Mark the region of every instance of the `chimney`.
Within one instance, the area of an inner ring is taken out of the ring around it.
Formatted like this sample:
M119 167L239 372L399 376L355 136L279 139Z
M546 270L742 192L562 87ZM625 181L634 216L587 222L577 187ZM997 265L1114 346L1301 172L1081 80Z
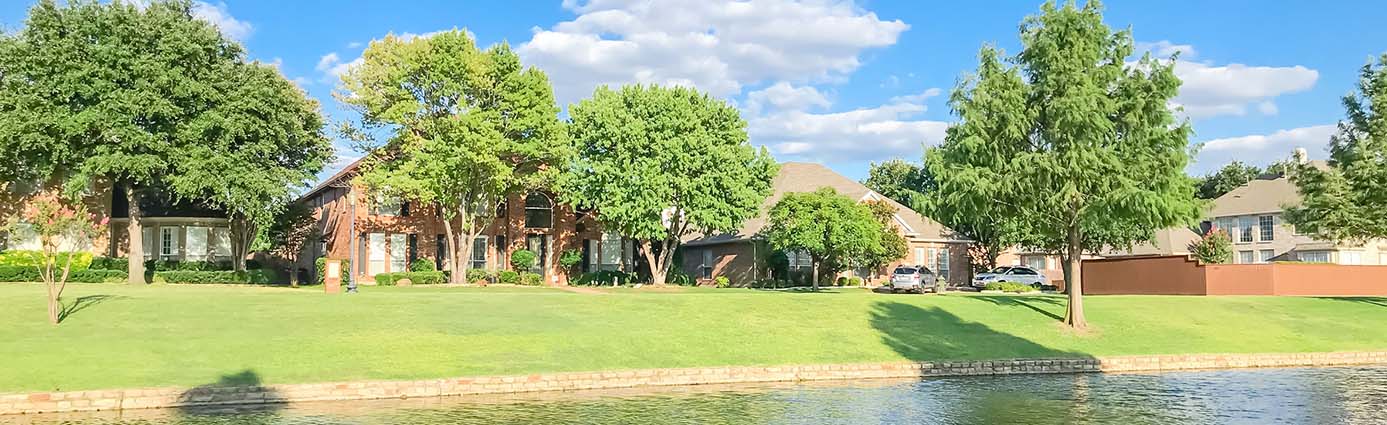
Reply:
M1293 157L1296 163L1302 165L1308 163L1308 154L1306 149L1302 147L1297 147L1294 151L1294 155Z

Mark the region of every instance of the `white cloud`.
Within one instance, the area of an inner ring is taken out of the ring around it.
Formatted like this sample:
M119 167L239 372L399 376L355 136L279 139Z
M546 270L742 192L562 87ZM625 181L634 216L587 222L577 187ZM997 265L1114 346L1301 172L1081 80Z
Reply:
M782 81L764 89L747 93L747 112L755 116L763 111L776 110L806 110L812 107L823 108L828 108L832 104L827 97L814 88L808 86L794 87L786 82Z
M348 71L352 67L360 65L364 60L360 56L349 62L342 62L339 55L334 52L322 56L314 68L324 74L322 81L327 84L336 84L340 81L340 77Z
M234 40L243 41L251 35L254 29L253 25L248 22L236 19L229 13L226 3L222 2L215 4L199 1L193 5L193 14L195 18L204 20L214 25L223 35Z
M1163 40L1155 42L1137 42L1134 46L1135 54L1140 55L1149 52L1155 57L1162 58L1169 58L1178 53L1181 59L1185 60L1189 60L1193 59L1197 56L1197 52L1192 45L1184 44L1175 44L1167 40Z
M1272 116L1279 114L1279 109L1275 102L1269 100L1260 102L1257 106L1258 111L1264 115Z
M1289 67L1249 66L1241 64L1218 66L1180 60L1176 62L1175 73L1183 81L1179 95L1172 100L1174 104L1183 107L1186 114L1195 119L1224 115L1246 116L1249 105L1256 105L1261 112L1267 113L1268 109L1264 103L1280 95L1304 91L1313 87L1318 78L1318 72L1300 65Z
M787 109L749 118L749 134L752 141L767 146L782 160L791 159L832 162L893 157L919 157L923 146L937 144L942 141L948 122L912 119L926 111L925 100L940 93L938 88L914 95L896 97L880 106L833 113L813 113L803 110Z
M1336 125L1330 124L1275 131L1271 134L1253 135L1215 139L1204 142L1194 161L1189 168L1192 173L1200 175L1213 171L1234 160L1253 165L1264 166L1276 161L1289 158L1296 148L1305 148L1312 158L1324 155L1330 138L1336 131Z
M353 41L355 42L351 42L346 45L347 48L352 49L359 48L364 46L364 44L365 43Z
M859 55L867 49L892 45L909 26L898 20L883 20L848 1L753 0L749 1L715 0L682 3L677 6L643 0L594 0L584 3L566 0L563 5L580 16L547 29L535 29L532 38L517 49L527 63L545 70L554 83L559 102L565 105L590 95L595 86L638 82L689 85L722 97L740 94L744 86L764 81L820 82L840 80L861 66Z

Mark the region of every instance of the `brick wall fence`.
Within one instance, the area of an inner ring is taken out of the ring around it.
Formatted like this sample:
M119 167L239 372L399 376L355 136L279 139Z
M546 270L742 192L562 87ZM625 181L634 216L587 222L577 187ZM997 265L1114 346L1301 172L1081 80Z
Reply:
M1229 264L1203 264L1187 256L1154 256L1144 257L1083 260L1082 267L1084 293L1091 295L1277 295L1300 296L1387 296L1387 266L1371 265L1348 265L1305 263Z
M1030 359L946 362L905 362L827 365L658 369L581 373L564 373L400 381L378 381L260 386L104 390L0 395L0 415L61 412L322 401L378 399L509 393L630 388L634 387L893 378L918 378L950 376L1111 372L1136 372L1234 368L1374 365L1387 364L1387 351L1284 354L1219 354L1132 356L1058 359Z

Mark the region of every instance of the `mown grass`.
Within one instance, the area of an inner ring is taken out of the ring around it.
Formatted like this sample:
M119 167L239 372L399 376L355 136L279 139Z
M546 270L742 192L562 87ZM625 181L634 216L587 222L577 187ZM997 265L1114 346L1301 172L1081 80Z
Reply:
M752 365L1144 354L1387 350L1387 299L1357 298L1096 296L1085 299L1093 332L1075 335L1056 324L1065 302L1059 296L887 295L851 289L812 294L740 289L599 289L600 294L570 292L549 288L405 288L365 287L360 294L328 296L316 288L290 288L177 285L131 286L90 284L69 286L65 302L82 304L58 326L47 325L41 285L3 284L0 295L0 392L204 385L226 376L251 376L263 383L296 383L372 379L409 379L477 375L720 365Z

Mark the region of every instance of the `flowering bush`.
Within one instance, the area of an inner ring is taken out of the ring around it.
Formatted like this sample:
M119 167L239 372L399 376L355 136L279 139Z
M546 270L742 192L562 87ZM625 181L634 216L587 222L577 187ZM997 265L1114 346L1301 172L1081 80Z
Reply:
M35 267L38 271L40 279L47 288L49 321L55 325L59 323L61 310L60 298L72 269L74 253L94 238L107 223L106 217L99 220L80 203L66 202L55 195L45 194L33 198L19 215L11 219L6 228L13 232L22 230L38 237L41 246Z

